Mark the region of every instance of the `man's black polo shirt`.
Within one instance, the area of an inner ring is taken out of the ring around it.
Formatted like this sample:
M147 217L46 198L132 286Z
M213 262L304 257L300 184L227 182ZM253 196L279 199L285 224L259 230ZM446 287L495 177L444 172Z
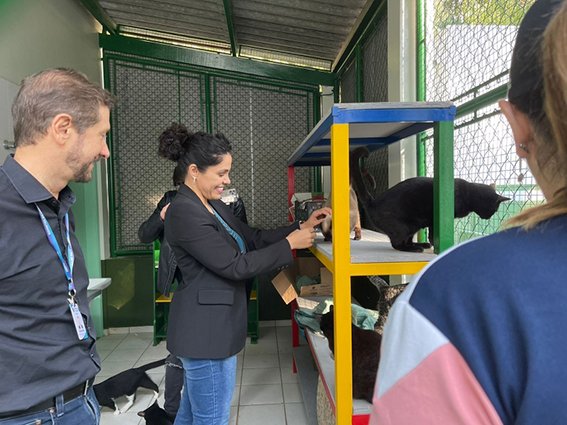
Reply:
M49 243L35 204L39 206L50 224L62 250L66 254L65 216L75 201L74 193L67 187L62 190L58 200L9 155L0 170L0 414L8 412L21 411L64 392L94 377L100 369L100 360L94 347L94 328L91 321L87 298L88 277L83 254L74 232L74 220L70 213L70 238L75 258L73 273L79 306L90 335L87 340L80 341L77 336L67 300L68 287L63 267L54 249Z

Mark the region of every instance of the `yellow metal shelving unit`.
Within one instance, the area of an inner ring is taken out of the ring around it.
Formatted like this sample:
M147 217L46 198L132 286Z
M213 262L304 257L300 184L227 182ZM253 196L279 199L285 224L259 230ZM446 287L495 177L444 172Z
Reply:
M351 330L351 294L350 277L358 275L392 275L415 274L428 262L418 254L401 253L392 249L388 257L376 254L376 259L359 261L351 255L351 242L349 238L349 151L359 146L365 146L372 151L431 128L434 132L434 232L435 252L440 252L453 245L454 219L453 141L453 122L456 110L455 106L449 103L418 102L414 103L373 103L335 104L331 110L316 126L288 160L289 195L294 192L294 167L331 165L332 204L333 214L333 239L332 248L317 244L310 250L333 273L333 284L335 332L335 396L331 403L335 408L336 423L340 425L364 423L367 418L353 417Z

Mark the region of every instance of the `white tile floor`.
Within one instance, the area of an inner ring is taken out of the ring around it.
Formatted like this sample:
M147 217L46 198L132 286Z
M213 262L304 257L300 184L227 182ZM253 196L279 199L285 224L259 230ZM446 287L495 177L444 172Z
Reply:
M307 420L297 379L291 370L291 329L288 321L282 322L261 322L260 337L257 344L251 344L248 338L245 348L238 356L237 382L232 402L230 425L307 425ZM152 347L152 334L147 332L124 334L113 334L102 337L97 342L98 351L102 360L102 369L94 382L100 382L123 370L163 358L168 354L164 342ZM145 409L151 400L153 393L142 388L138 393L134 406L126 413L116 416L107 408L102 408L101 425L142 425L146 422L136 414ZM149 376L159 385L160 390L159 405L163 407L164 367L148 371ZM126 398L117 400L119 406L126 404Z

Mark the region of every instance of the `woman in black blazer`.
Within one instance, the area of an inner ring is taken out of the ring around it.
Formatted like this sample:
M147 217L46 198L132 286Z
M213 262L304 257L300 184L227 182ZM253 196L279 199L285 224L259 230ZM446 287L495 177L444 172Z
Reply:
M201 132L190 134L184 126L175 123L160 136L160 155L177 162L178 167L186 171L185 179L167 213L165 223L165 236L173 250L184 281L175 292L169 314L167 349L182 360L185 372L185 387L175 425L223 425L229 423L230 405L236 377L236 354L242 350L246 341L247 305L244 282L256 275L287 266L293 261L292 250L311 247L315 236L314 227L332 212L328 207L315 211L305 223L297 223L273 230L256 230L238 220L220 199L225 186L230 184L229 174L232 163L230 142L221 134L213 135Z

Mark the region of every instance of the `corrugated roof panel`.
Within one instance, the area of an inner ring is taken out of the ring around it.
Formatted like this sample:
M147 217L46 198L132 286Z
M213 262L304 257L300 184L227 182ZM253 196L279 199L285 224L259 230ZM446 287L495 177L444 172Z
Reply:
M229 42L222 0L174 0L160 1L138 0L100 0L99 3L113 20L119 25L137 26L141 28L186 35L201 38L208 38L215 41Z
M233 0L234 19L238 40L241 46L260 47L285 53L299 54L333 61L340 50L358 17L366 4L366 0L327 1L323 2L314 0Z
M345 46L351 33L360 20L360 16L374 0L228 0L229 20L225 14L225 0L88 0L97 2L117 26L119 33L160 41L225 52L232 46L228 27L233 28L234 44L237 49L236 53L245 56L324 69L331 69L327 64L334 62Z

